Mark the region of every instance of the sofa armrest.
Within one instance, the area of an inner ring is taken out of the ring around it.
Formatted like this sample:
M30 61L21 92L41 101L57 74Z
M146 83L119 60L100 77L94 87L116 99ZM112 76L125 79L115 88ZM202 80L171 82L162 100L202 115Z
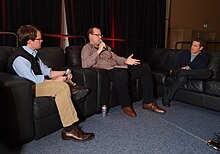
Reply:
M74 78L73 80L74 80L78 83L90 89L91 89L91 94L86 98L92 97L90 95L94 95L95 98L96 96L96 112L100 112L101 106L104 104L108 105L110 96L110 84L108 76L108 70L103 69L91 68L82 68L81 65L81 54L82 46L78 46L74 45L76 46L69 46L65 48L66 54L66 58L68 66L72 67L73 74Z
M17 76L2 72L0 72L0 101L1 99L0 108L0 120L4 127L0 127L0 135L2 140L3 138L3 142L10 146L14 146L16 145L25 143L29 141L33 140L34 135L33 118L33 112L32 89L31 83L25 79Z
M97 99L98 97L97 104L97 112L100 112L101 111L101 107L104 105L105 105L109 106L110 100L110 84L109 75L109 71L105 69L91 68L91 70L95 72L97 76L97 88L98 86L97 93Z
M90 89L90 91L86 98L84 102L84 113L86 117L95 114L97 110L97 88L96 73L93 71L89 69L85 69L81 67L77 66L74 66L69 68L72 70L73 77L73 81L77 83L78 84L82 85L89 89Z
M73 74L74 78L75 81L80 84L83 85L91 90L91 94L87 97L94 97L92 100L95 98L96 104L96 111L97 113L100 112L101 106L104 104L108 105L110 96L110 82L108 76L108 70L95 68L83 68L79 66L74 66L76 67L72 67ZM93 96L90 96L91 95ZM90 100L91 102L91 99Z

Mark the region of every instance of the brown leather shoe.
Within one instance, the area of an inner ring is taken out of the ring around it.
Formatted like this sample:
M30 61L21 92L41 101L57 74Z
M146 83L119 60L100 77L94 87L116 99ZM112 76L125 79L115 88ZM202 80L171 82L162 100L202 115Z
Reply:
M165 106L170 107L170 100L163 98L162 100L162 104Z
M96 136L92 133L87 133L83 131L82 131L80 127L74 127L70 132L66 132L63 128L61 135L62 135L62 139L64 140L68 140L73 139L79 141L87 141L92 139Z
M135 111L132 106L128 106L123 108L122 107L123 112L129 116L134 117L138 116L137 115Z
M156 103L157 102L153 102L149 104L144 103L143 105L143 109L149 109L153 111L153 112L160 113L164 113L167 111L159 107Z
M86 96L89 92L89 89L84 87L80 85L74 85L76 86L71 86L70 89L74 100L76 100L76 101L81 99Z

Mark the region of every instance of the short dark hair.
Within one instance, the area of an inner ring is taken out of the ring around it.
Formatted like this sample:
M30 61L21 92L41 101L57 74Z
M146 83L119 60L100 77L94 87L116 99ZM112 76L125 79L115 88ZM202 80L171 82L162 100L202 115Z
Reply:
M24 26L20 26L20 27L17 31L18 40L21 46L26 45L27 45L27 41L29 40L33 40L34 41L36 39L37 35L37 31L41 31L40 32L42 31L38 28L32 25L22 25Z
M89 37L89 34L93 34L93 29L95 28L101 30L98 26L92 26L88 29L87 34Z
M196 39L192 40L200 43L200 47L205 47L206 43L205 39L201 38L194 38Z

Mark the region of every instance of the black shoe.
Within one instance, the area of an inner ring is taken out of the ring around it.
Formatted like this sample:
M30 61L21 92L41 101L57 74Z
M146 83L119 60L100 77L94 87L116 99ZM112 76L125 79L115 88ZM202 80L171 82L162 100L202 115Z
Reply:
M72 96L75 101L79 100L83 98L89 93L89 89L84 87L80 85L75 85L77 86L71 86L70 88L72 95Z
M168 99L163 98L162 100L162 104L165 106L170 107L170 102L172 102Z

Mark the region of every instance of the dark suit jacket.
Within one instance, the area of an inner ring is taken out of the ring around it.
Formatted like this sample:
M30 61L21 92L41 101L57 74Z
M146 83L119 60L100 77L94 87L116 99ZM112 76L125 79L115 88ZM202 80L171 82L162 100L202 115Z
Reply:
M190 66L191 69L202 69L207 67L208 63L208 58L205 53L202 52L196 56L194 60L191 62L190 63L191 56L191 52L189 51L184 51L179 54L175 63L174 68L180 68L186 66Z

